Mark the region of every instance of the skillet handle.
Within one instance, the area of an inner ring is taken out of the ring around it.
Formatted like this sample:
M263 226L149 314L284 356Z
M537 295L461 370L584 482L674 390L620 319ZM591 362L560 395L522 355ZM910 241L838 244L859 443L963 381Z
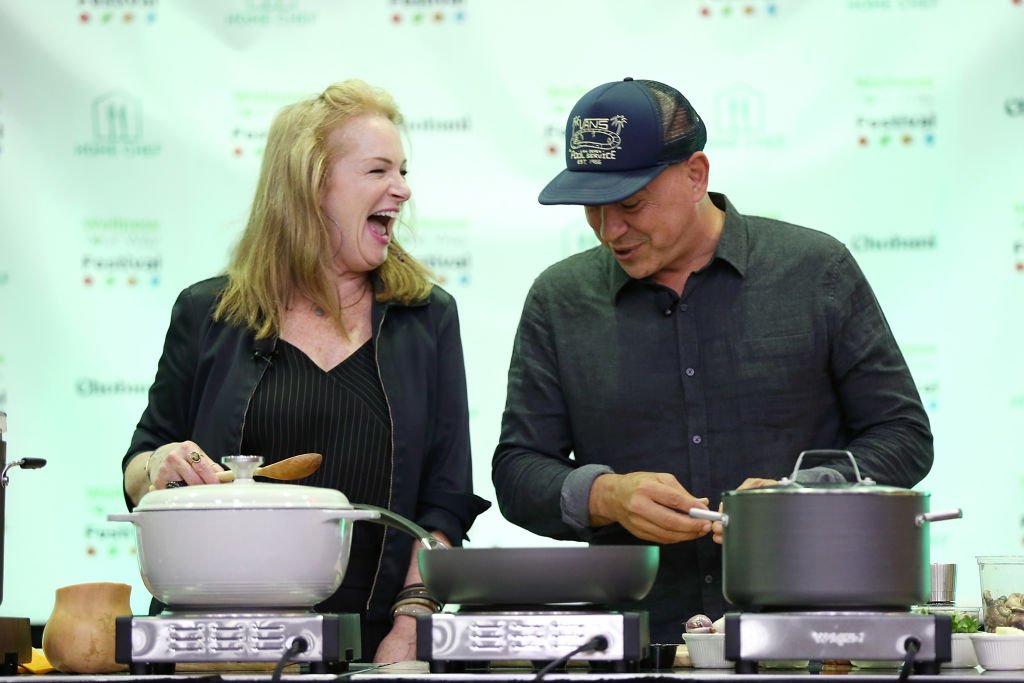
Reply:
M416 523L383 507L366 504L353 503L352 507L357 510L369 510L379 513L379 518L366 520L394 528L416 537L426 549L447 549L449 546L432 535Z
M724 527L729 525L729 515L724 513L717 512L694 507L688 510L687 514L692 517L699 519L716 522L720 521Z

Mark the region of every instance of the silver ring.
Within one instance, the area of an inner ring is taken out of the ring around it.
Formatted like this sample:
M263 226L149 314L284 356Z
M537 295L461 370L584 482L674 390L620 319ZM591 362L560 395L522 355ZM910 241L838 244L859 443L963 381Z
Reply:
M189 455L190 461L194 464L199 463L202 458L202 454L197 451L192 451Z
M169 489L174 488L182 487L188 485L183 481L171 481L166 483L165 488Z

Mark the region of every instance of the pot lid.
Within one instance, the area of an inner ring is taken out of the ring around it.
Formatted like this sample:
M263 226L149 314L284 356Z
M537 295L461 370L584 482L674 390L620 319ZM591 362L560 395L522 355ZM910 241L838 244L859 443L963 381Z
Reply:
M351 509L352 505L344 494L336 489L289 484L256 482L251 474L262 461L260 456L234 456L221 459L236 474L233 482L219 484L187 486L149 491L140 501L135 511L186 509Z
M878 485L875 481L867 477L862 478L856 460L850 451L831 449L818 449L801 452L797 458L793 471L788 477L783 477L777 484L754 489L736 490L726 492L722 495L767 495L790 494L841 494L902 495L914 497L929 497L929 493L899 487ZM805 456L846 457L851 461L855 482L839 482L801 483L797 481L803 460Z
M773 495L867 495L904 496L917 497L929 497L930 493L898 487L877 485L872 482L866 483L810 483L804 484L793 481L787 481L774 485L751 489L725 491L722 496Z

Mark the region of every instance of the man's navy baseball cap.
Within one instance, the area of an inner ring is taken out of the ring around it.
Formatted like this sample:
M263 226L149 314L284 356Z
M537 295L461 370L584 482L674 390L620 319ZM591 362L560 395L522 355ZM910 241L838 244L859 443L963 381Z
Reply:
M707 136L704 123L684 96L672 87L655 81L626 79L604 84L586 93L574 106L567 121L565 151L566 169L558 174L540 193L539 202L546 205L563 204L598 205L618 202L639 191L671 164L686 160L695 152L704 148Z

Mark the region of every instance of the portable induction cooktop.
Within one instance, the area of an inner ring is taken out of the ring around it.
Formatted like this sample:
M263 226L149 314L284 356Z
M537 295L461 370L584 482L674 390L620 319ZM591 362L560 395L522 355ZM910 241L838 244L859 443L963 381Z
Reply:
M735 663L736 673L757 673L759 660L828 660L905 661L909 658L916 674L939 674L940 663L951 661L951 618L947 615L878 611L804 611L728 614L725 618L725 658Z
M167 612L154 616L119 617L116 621L115 661L128 665L131 674L172 674L177 663L276 663L284 660L306 666L311 673L337 673L347 671L349 662L361 656L359 614L326 614L266 610L238 611L217 613L185 612Z
M500 663L525 660L536 663L550 663L568 656L619 673L637 670L637 664L649 651L648 613L604 611L592 606L575 609L571 606L503 606L462 608L459 612L421 615L417 617L417 659L429 662L431 672L442 673L481 668ZM588 649L586 644L596 640L600 645ZM574 654L582 646L585 650Z

